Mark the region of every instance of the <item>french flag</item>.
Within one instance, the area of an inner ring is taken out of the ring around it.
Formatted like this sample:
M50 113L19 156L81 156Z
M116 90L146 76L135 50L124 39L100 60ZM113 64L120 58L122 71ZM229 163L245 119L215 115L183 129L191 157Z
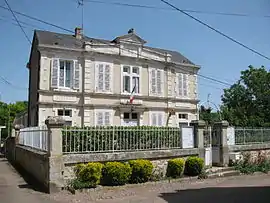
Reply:
M129 99L130 104L132 104L134 99L134 95L136 87L136 84L135 84L130 96L130 101Z

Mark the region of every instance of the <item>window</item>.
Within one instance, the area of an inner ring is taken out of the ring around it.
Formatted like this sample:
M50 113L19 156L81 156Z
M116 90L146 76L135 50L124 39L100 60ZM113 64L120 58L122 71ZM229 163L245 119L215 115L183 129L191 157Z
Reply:
M153 126L164 126L164 113L162 112L153 112L149 114L151 115L150 118L150 125Z
M110 111L98 110L97 112L96 110L96 115L95 117L96 121L96 125L101 126L108 126L112 124L112 112Z
M59 88L57 87L64 88L68 88L79 89L79 82L80 72L79 65L77 60L67 60L57 59L53 59L52 62L51 81L51 87L54 88Z
M189 120L188 119L188 114L180 114L182 113L178 114L178 118L181 119Z
M100 63L96 65L96 90L99 92L111 92L112 88L112 75L111 66L110 64Z
M58 116L67 116L71 117L72 115L72 110L62 109L58 109L57 113L58 111Z
M140 92L140 69L139 67L127 66L123 66L122 71L123 78L122 81L122 92L125 93L131 93L133 90L135 94L139 94Z
M127 112L123 113L123 120L122 125L127 126L138 126L139 124L139 120L138 120L139 118L138 113L134 113Z
M161 95L163 92L163 70L159 69L156 69L152 68L150 72L150 88L151 88L150 90L151 94L157 95Z
M178 73L176 78L177 88L177 95L180 96L187 97L188 95L188 74L186 74Z

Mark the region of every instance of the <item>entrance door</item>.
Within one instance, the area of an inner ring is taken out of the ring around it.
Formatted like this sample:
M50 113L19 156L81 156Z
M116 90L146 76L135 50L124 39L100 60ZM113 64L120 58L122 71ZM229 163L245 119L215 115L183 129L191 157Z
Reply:
M123 124L125 126L137 126L139 125L139 121L138 120L139 116L138 113L134 112L126 112L124 113Z

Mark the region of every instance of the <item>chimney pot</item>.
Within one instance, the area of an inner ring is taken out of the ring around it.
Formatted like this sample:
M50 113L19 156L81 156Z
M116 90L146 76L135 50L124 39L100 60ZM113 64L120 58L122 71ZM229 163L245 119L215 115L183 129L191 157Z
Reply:
M82 28L78 27L76 27L75 30L75 35L76 39L81 39L82 37Z

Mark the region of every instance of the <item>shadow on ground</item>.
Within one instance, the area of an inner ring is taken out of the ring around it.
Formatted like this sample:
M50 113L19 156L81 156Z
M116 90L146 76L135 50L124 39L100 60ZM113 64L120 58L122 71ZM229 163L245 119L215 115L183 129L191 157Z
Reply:
M182 190L177 191L173 193L161 193L159 197L165 200L166 202L171 203L217 203L215 202L222 203L252 203L256 202L261 203L269 203L270 187L217 187L215 188L204 188L200 189Z
M6 163L9 167L11 171L18 174L19 175L24 179L24 183L23 184L19 184L18 187L22 189L32 189L32 190L44 193L45 193L49 192L32 176L19 165L17 164L12 163L5 158L4 159L5 155L1 154L0 153L1 162L6 162Z

